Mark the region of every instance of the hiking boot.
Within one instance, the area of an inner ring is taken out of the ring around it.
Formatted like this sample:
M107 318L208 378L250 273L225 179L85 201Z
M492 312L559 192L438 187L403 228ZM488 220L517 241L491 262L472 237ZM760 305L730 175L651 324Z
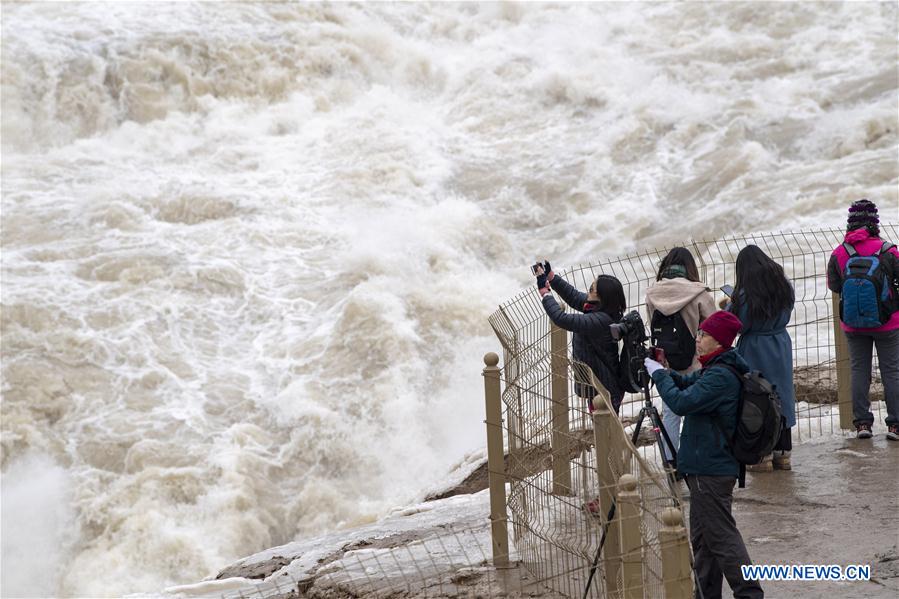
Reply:
M871 424L861 423L857 425L856 424L857 436L858 439L870 439L873 435L872 431Z
M893 424L889 425L887 434L886 436L888 440L899 441L899 424Z
M746 465L746 471L751 472L769 472L773 471L774 467L773 468L772 454L767 454L758 464L750 465Z
M774 451L772 462L774 469L785 470L791 470L791 451Z

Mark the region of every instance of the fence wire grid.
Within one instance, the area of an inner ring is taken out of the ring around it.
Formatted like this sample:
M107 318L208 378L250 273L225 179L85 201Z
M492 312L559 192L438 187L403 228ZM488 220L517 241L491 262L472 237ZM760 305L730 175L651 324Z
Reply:
M597 454L608 460L612 452L595 451L593 422L584 400L576 396L570 370L564 372L568 421L560 427L553 414L559 403L552 395L553 377L551 328L535 286L502 304L489 321L502 346L503 403L507 460L506 472L510 485L507 503L511 520L510 533L521 563L537 580L564 597L582 597L606 514L595 515L587 508L593 499L614 490L597 478ZM782 266L795 289L795 304L788 328L793 344L794 377L797 422L792 434L796 443L826 435L851 434L840 428L836 370L849 360L836 361L832 295L826 285L826 270L832 250L844 240L845 228L835 228L810 231L767 233L680 244L693 252L702 279L718 301L721 286L734 283L736 254L747 245L755 244ZM627 395L620 409L622 456L618 457L614 480L624 472L635 475L642 506L639 513L641 537L641 589L632 588L634 579L623 580L621 564L601 559L588 596L601 597L635 596L666 597L660 565L659 512L678 503L680 486L667 484L653 436L641 434L635 447L629 442L634 420L644 402L642 395ZM638 309L645 321L645 293L654 282L659 264L671 248L667 247L575 267L559 274L575 287L585 291L599 274L615 275L623 286L629 309ZM552 468L552 447L564 438L568 451L571 481L568 489L560 489ZM884 418L883 389L875 357L871 390L872 410L879 422ZM899 239L895 223L880 226L883 239ZM653 404L660 408L661 401L653 389ZM571 344L569 335L564 358L568 359Z
M427 533L405 538L400 535L345 544L340 551L302 567L303 555L239 588L211 593L222 598L365 597L584 597L692 597L690 559L681 494L683 487L667 474L648 420L633 443L634 425L644 401L641 394L627 394L617 417L610 408L606 391L599 386L595 413L574 392L573 363L570 358L570 335L556 339L535 288L528 288L500 306L488 319L502 346L501 389L505 462L500 473L506 481L510 567L494 568L490 522L443 522ZM753 243L782 265L795 290L796 301L788 329L792 339L797 418L793 439L798 442L825 435L849 434L840 428L836 370L843 365L836 358L832 296L826 285L826 267L833 248L843 241L843 228L759 234L680 244L692 250L704 282L719 299L718 287L734 282L736 253ZM614 274L623 285L629 309L637 309L646 320L644 297L654 280L659 263L671 248L659 249L578 266L559 274L582 291L600 274ZM871 396L873 410L880 421L884 417L883 388L875 358ZM885 239L899 239L895 223L880 226ZM662 405L653 389L651 398L656 408ZM605 532L605 544L598 560L597 550ZM612 503L617 509L612 519L608 517Z

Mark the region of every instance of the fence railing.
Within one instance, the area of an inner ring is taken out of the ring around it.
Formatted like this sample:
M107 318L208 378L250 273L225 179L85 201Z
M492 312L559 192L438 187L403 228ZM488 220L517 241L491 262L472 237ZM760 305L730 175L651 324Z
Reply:
M358 537L329 554L296 556L258 572L241 570L221 576L250 576L255 582L209 592L229 599L241 597L505 597L513 596L646 598L692 598L691 556L678 485L667 475L648 423L643 433L634 437L634 422L644 401L640 395L627 395L617 416L600 385L593 412L574 392L569 335L548 322L536 289L527 289L501 305L489 320L502 346L502 363L496 354L486 355L484 371L488 444L489 520L459 519L450 506L447 515L433 518L428 529ZM698 261L703 281L712 289L733 281L736 255L746 244L755 244L783 265L796 290L796 303L788 329L792 337L797 416L794 438L797 442L852 429L845 338L834 319L835 299L827 289L825 271L831 250L843 239L842 228L815 231L765 234L686 243ZM643 299L668 248L578 266L561 274L572 284L585 290L599 273L612 274L622 282L629 307L643 310ZM875 359L871 407L881 422L883 389ZM897 225L882 225L883 238L899 239ZM476 515L488 508L482 501Z
M567 357L567 335L555 327L550 336L549 366L539 363L517 382L507 381L501 396L506 409L506 435L510 448L503 461L501 452L488 450L488 467L496 482L490 485L493 500L505 493L505 481L510 482L507 509L513 514L511 535L519 561L543 585L563 597L663 597L689 597L691 592L690 556L678 489L646 448L637 449L612 408L607 391L593 381L600 393L593 401L593 412L573 400L570 362ZM490 511L494 541L494 562L499 568L506 564L505 556L496 553L496 548L508 546L505 509ZM486 355L485 379L495 378L499 371L496 354ZM501 434L503 424L488 409L487 429ZM487 385L488 405L500 403L499 385ZM604 537L603 552L598 551Z
M606 531L606 542L588 594L595 597L687 597L692 595L688 551L682 528L677 484L669 484L662 467L661 455L649 435L631 443L632 423L643 403L642 396L626 395L618 418L603 404L593 414L574 392L567 333L549 324L536 289L531 287L500 306L489 320L504 350L501 368L497 357L486 359L485 380L493 380L493 392L488 383L488 438L505 440L503 447L490 449L490 468L497 504L491 512L495 564L506 564L509 534L522 566L559 596L583 597L602 535ZM834 318L836 299L826 286L826 269L831 251L843 240L844 228L762 234L680 244L692 249L703 280L712 291L735 280L735 256L747 244L755 244L783 266L795 289L796 302L788 330L792 338L797 420L793 433L795 442L852 429L848 358L843 334ZM660 249L579 266L560 274L572 285L585 290L599 274L612 274L622 282L629 307L645 312L644 295L655 279L658 265L670 248ZM871 394L872 408L881 420L883 389L875 360ZM896 225L882 225L883 238L898 239ZM613 501L621 511L610 523L606 517ZM489 407L491 392L501 394L502 406ZM498 507L505 500L507 511Z

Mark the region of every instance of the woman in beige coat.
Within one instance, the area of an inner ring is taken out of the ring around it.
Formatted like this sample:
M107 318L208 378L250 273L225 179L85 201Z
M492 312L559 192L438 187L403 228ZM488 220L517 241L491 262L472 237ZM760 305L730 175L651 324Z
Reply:
M700 279L693 255L684 247L674 247L660 263L655 284L648 289L645 300L653 345L662 346L666 351L666 358L671 368L682 375L688 374L701 367L695 352L695 338L700 324L717 309L710 291ZM663 404L662 421L676 452L679 447L681 419ZM671 459L669 448L663 447L666 459Z

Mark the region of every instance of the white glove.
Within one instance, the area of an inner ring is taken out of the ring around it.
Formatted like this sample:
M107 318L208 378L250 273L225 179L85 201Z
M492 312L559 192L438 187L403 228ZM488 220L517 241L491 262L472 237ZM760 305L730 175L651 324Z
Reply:
M644 361L646 369L650 376L655 372L664 368L660 363L648 357Z

